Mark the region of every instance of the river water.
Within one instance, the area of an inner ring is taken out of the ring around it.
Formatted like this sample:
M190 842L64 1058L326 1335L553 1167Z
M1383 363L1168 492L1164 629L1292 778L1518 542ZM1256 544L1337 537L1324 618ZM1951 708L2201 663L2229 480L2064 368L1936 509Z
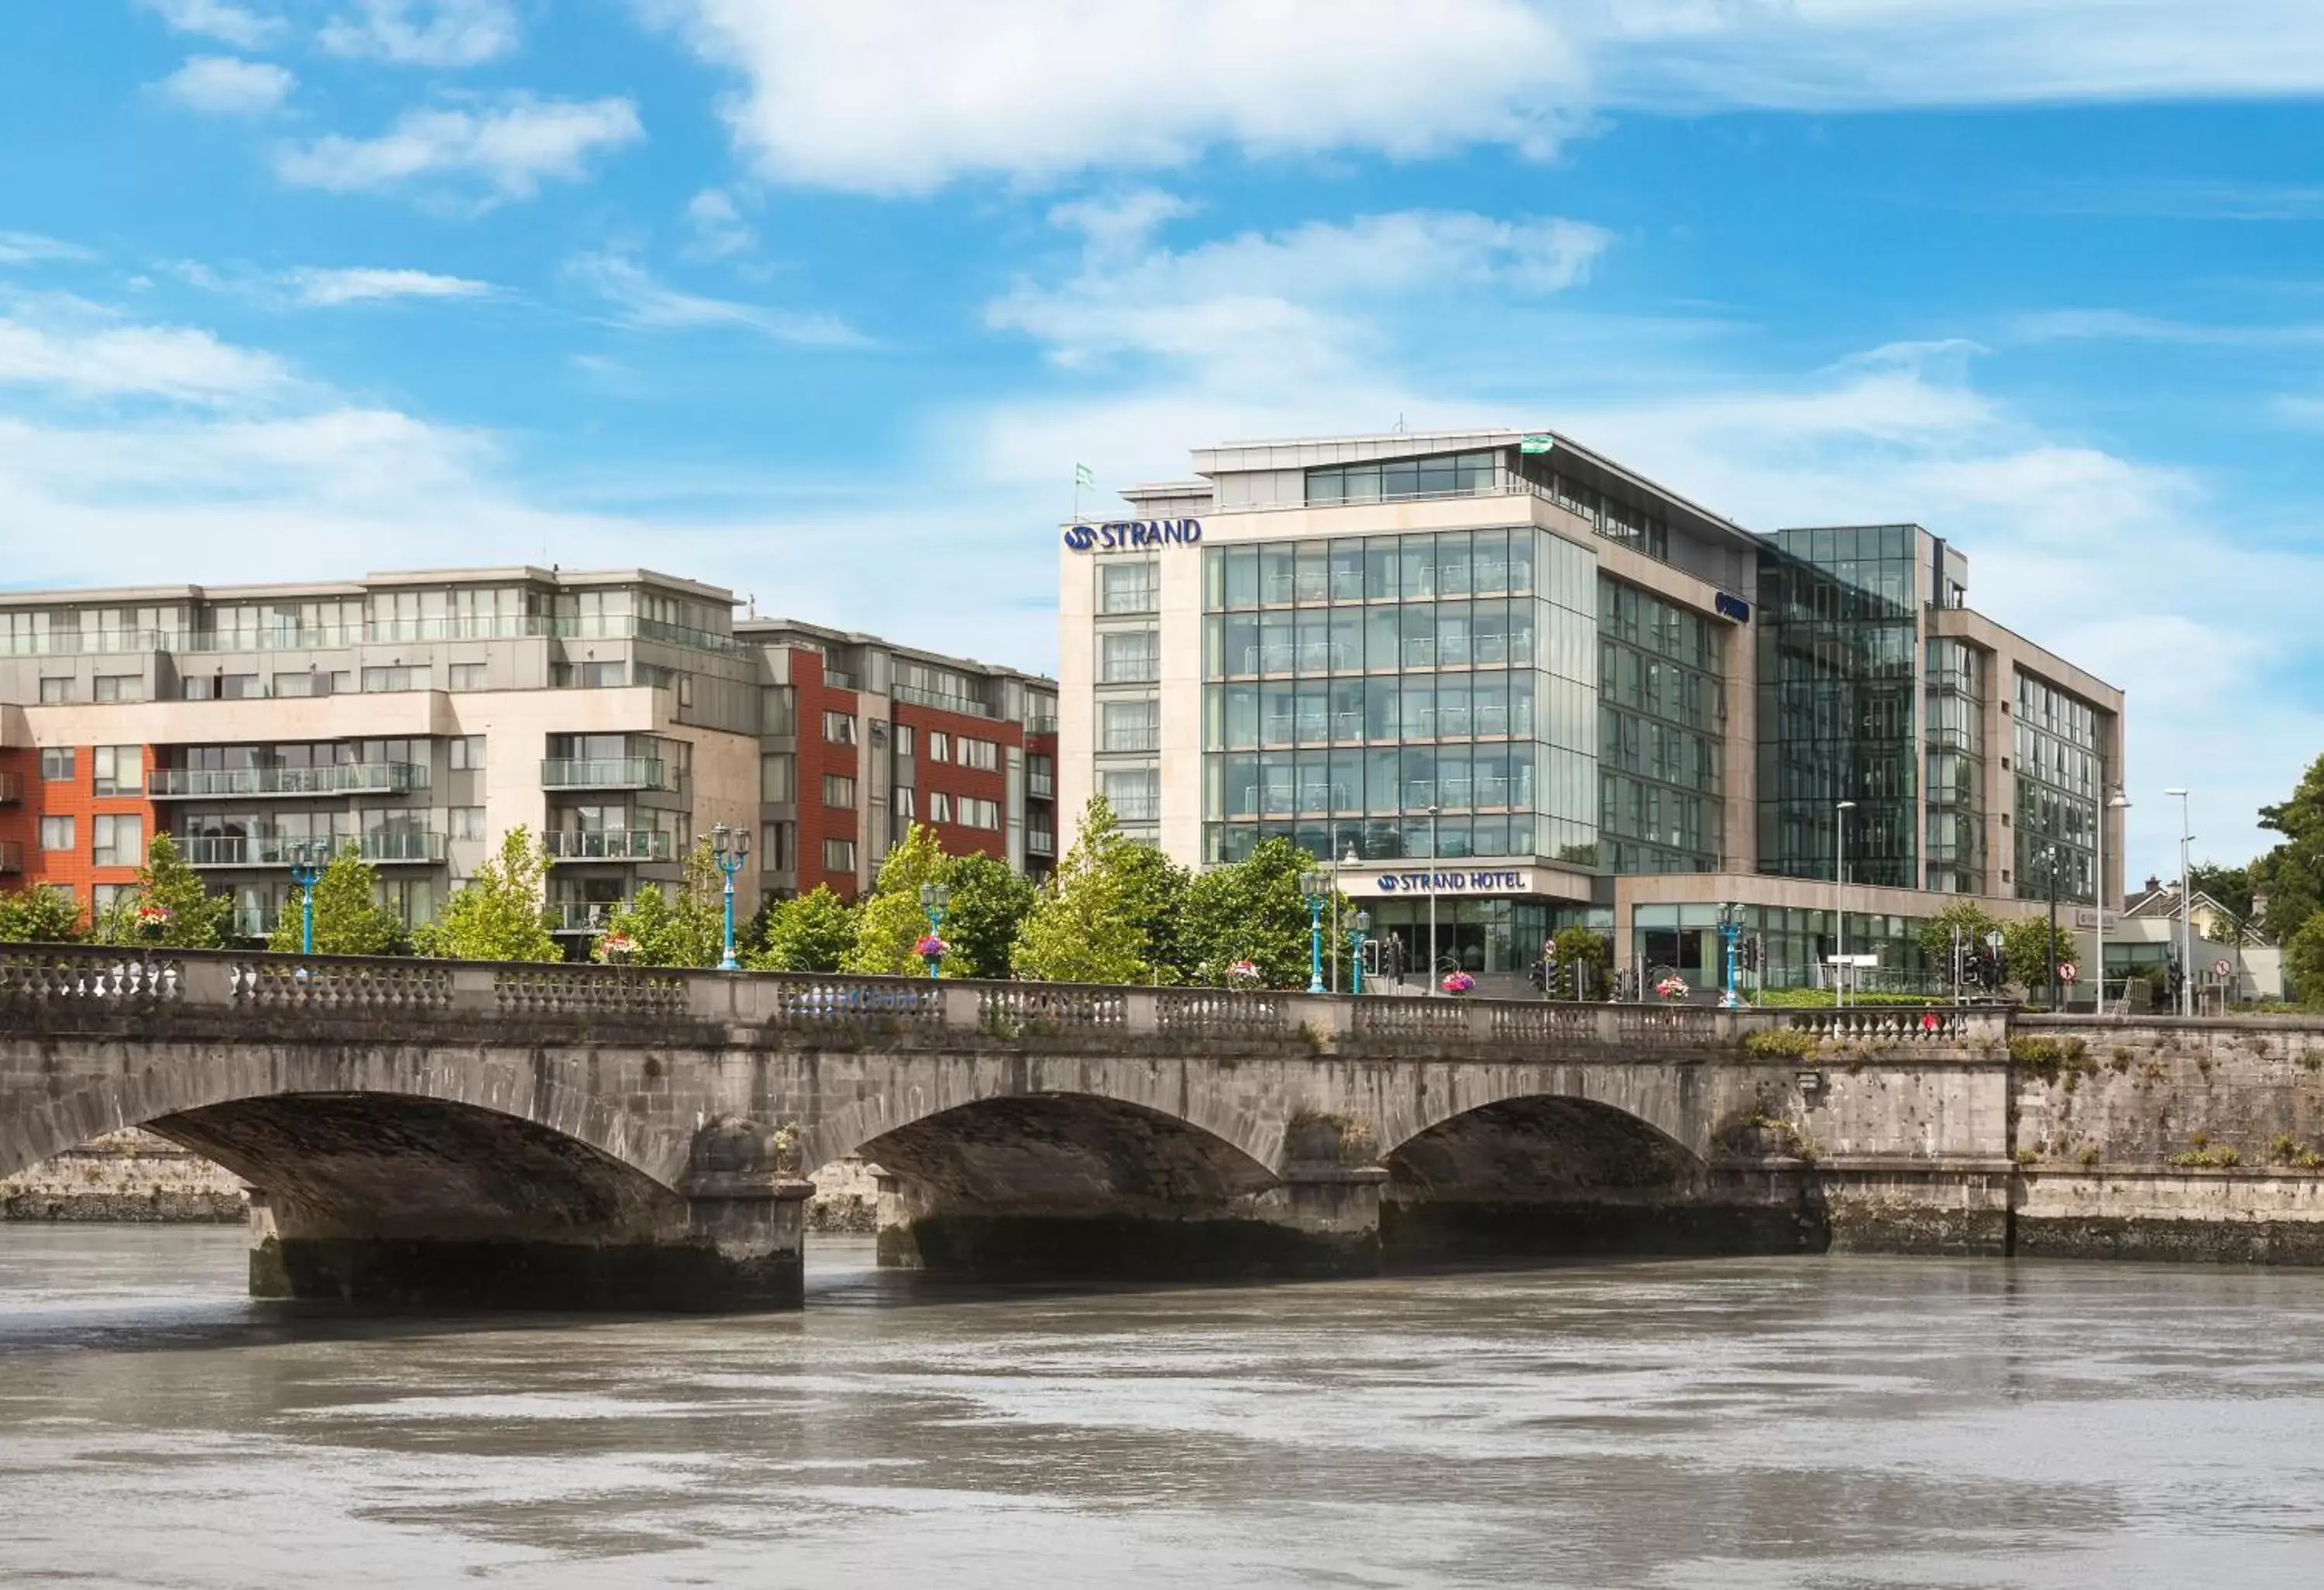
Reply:
M917 1585L936 1590L1078 1585L1946 1586L2313 1585L2324 1573L2324 1273L1833 1258L1636 1263L1300 1286L1090 1292L965 1290L874 1271L867 1241L816 1243L803 1315L700 1319L359 1319L243 1299L239 1230L0 1225L0 1584L100 1585Z

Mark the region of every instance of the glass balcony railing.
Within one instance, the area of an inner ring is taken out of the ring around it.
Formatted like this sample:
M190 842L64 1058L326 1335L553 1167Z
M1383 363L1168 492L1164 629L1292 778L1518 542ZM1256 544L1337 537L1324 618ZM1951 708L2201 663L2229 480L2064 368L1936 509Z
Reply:
M1053 775L1035 773L1028 776L1027 789L1029 799L1049 800L1054 798L1055 784Z
M351 850L374 864L441 864L447 857L447 840L441 832L417 830L375 830L336 840L268 835L198 835L180 837L175 840L184 860L193 867L289 867L295 863L325 861L337 850Z
M959 714L990 718L994 716L991 709L982 702L967 697L945 694L898 683L890 688L891 698Z
M1052 855L1056 854L1054 831L1047 829L1029 827L1027 831L1026 843L1028 853L1042 855Z
M174 632L143 630L87 632L61 631L0 633L0 655L74 655L147 652L173 648L181 638Z
M549 907L551 931L560 933L595 933L603 931L611 914L618 902L604 901L552 901Z
M651 758L578 759L571 758L549 758L540 763L540 781L545 789L644 789L675 790L678 785L668 763Z
M675 836L667 830L649 829L572 830L550 829L542 836L551 861L670 861L675 854Z
M584 618L517 615L375 619L360 624L255 624L220 630L149 629L85 631L72 629L0 633L0 655L60 655L135 652L222 653L349 649L360 643L540 637L647 640L725 655L741 655L746 647L733 635L623 615Z
M154 799L263 796L289 797L361 793L401 793L428 789L430 771L426 763L392 762L339 763L306 767L261 767L222 769L154 769L146 775L146 794Z

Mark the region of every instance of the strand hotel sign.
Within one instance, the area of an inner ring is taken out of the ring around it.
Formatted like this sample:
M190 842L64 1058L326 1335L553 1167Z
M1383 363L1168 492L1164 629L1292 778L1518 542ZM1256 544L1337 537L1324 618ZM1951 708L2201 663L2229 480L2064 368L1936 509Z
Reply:
M1522 868L1491 868L1470 870L1458 869L1384 872L1368 879L1345 873L1347 892L1351 895L1485 895L1529 894L1534 891L1531 871Z
M1079 552L1106 552L1155 549L1175 545L1194 545L1202 539L1202 525L1198 519L1185 518L1148 521L1123 521L1075 523L1062 532L1065 548Z

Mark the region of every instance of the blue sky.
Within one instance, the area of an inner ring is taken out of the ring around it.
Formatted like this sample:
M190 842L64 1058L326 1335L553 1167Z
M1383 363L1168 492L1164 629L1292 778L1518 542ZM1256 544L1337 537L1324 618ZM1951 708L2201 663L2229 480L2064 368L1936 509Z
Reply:
M2130 689L2133 868L2172 864L2177 782L2196 787L2197 852L2239 859L2264 842L2253 819L2324 745L2324 538L2316 521L2324 397L2324 9L2301 0L0 0L0 579L13 584L226 581L516 559L656 567L728 585L779 611L1043 668L1055 660L1053 532L1080 460L1109 485L1185 473L1186 448L1232 438L1480 421L1557 427L1755 526L1915 519L1969 551L1974 603Z

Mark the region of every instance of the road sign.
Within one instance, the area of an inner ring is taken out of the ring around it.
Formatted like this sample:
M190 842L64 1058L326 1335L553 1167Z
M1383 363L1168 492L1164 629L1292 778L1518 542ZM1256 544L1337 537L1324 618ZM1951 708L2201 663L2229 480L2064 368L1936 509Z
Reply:
M2058 975L2062 982L2070 984L2075 982L2078 977L2078 966L2073 962L2062 962L2058 968Z
M2234 969L2231 962L2224 958L2214 961L2212 969L2215 976L2224 979L2229 976Z

